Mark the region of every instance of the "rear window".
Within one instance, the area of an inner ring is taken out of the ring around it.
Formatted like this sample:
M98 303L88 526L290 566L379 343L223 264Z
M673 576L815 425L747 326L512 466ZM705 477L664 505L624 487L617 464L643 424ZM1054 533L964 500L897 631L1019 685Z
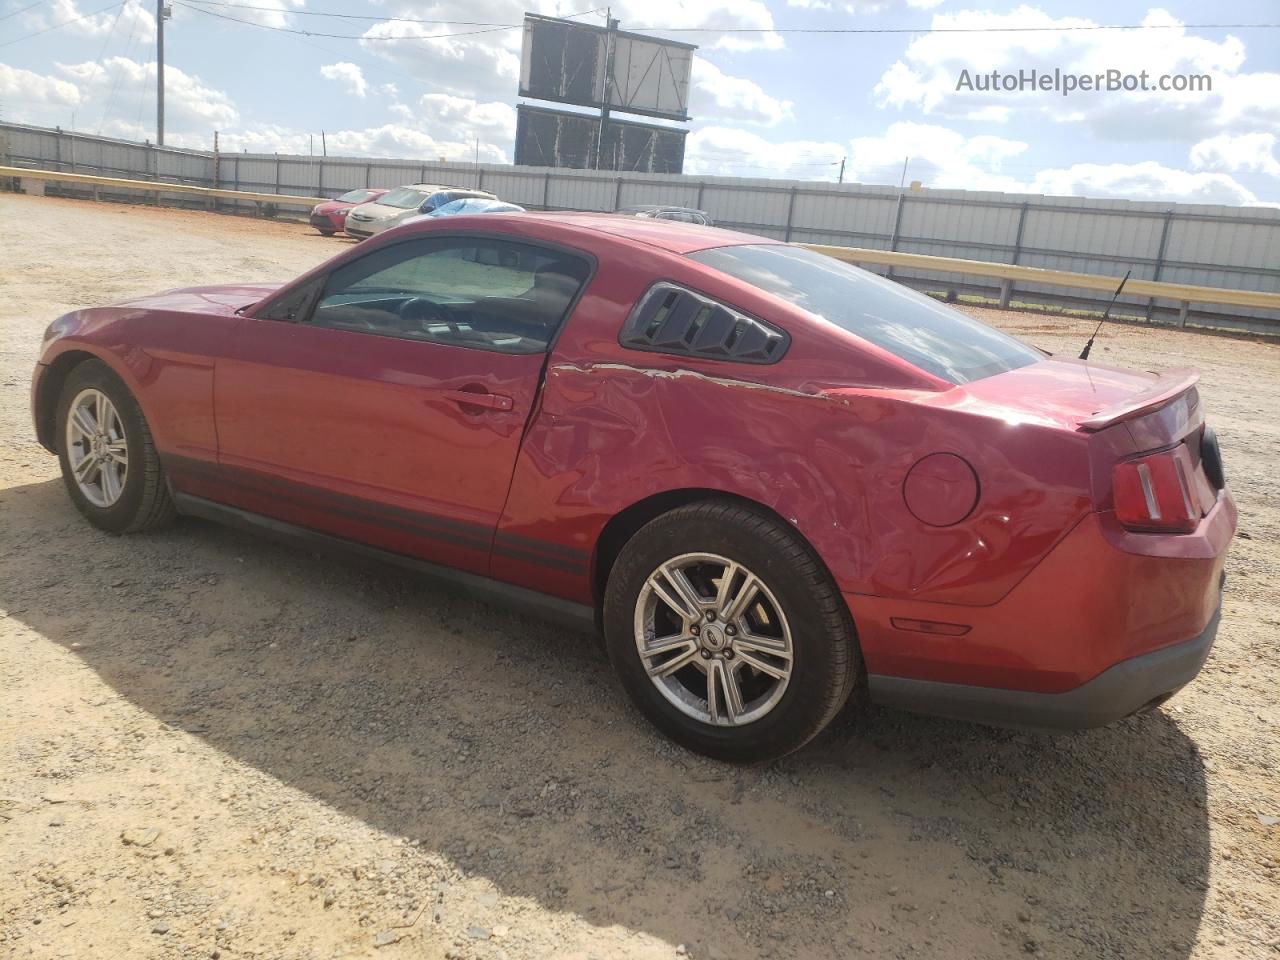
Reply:
M1037 350L983 323L900 284L805 248L776 244L761 244L714 248L689 254L690 258L757 287L846 330L951 383L962 384L1035 363L1044 357Z

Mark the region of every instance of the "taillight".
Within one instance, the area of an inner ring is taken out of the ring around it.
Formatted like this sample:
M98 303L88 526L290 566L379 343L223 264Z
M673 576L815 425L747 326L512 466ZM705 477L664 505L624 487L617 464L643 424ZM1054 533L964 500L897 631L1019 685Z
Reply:
M1199 521L1199 514L1192 495L1192 471L1189 458L1182 445L1174 449L1119 463L1114 469L1113 488L1116 518L1127 528L1140 531L1185 533L1194 531Z

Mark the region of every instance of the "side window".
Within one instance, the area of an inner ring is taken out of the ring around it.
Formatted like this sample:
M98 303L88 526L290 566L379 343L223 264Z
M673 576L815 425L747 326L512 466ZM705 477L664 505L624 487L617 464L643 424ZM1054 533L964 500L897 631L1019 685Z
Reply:
M308 283L291 291L269 303L265 309L257 314L257 319L287 322L292 322L304 319L311 305L315 300L325 281L325 277L318 277Z
M659 282L649 288L633 308L620 333L619 342L627 348L673 355L751 363L773 363L782 358L790 339L784 331L762 320L755 318L713 299L673 283Z
M329 276L309 322L314 326L514 353L543 353L591 271L584 258L531 245L490 238L449 237L416 239L382 248L336 269Z

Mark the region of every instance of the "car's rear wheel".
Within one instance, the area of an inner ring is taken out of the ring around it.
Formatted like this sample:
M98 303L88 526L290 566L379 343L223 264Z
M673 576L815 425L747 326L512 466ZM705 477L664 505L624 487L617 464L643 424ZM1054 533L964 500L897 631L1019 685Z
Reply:
M686 747L723 760L745 762L773 759L799 748L819 732L845 703L859 673L859 654L847 608L828 572L796 533L780 521L746 504L715 500L691 504L662 515L639 530L624 547L609 576L604 607L604 626L610 656L632 701L660 730Z
M336 231L332 229L317 228L319 233L324 236L329 237L333 236Z
M70 372L61 390L57 411L60 462L64 481L73 502L84 516L97 527L112 533L136 532L157 527L171 520L175 511L149 429L136 400L116 374L98 360L81 363Z

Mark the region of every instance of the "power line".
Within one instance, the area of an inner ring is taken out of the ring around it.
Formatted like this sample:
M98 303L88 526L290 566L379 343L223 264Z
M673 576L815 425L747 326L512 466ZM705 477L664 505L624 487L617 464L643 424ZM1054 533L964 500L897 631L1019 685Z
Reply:
M290 16L312 16L351 20L384 21L453 26L499 27L509 29L519 25L487 21L473 21L426 19L396 16L365 15L293 9L283 10L278 7L270 7L230 2L226 0L191 0L205 6L210 6L286 14ZM576 17L588 15L585 13L572 15ZM598 12L593 10L586 13Z
M447 33L414 35L406 34L387 36L360 34L341 34L278 26L272 26L231 16L178 0L174 0L180 5L212 17L273 31L311 37L373 41L430 40L464 37L522 28L523 24L498 24L462 21L428 20L417 20L405 18L365 17L337 14L319 14L315 11L283 10L220 2L219 6L240 7L256 10L271 9L278 13L336 16L353 19L365 19L383 22L398 22L467 26L482 26L483 29ZM582 17L598 12L601 7L575 14L568 17ZM196 3L210 3L216 0L195 0Z
M179 0L174 0L181 6L208 16L270 31L325 38L379 41L414 40L430 40L462 37L504 31L520 25L504 25L477 30L438 34L416 35L372 36L330 33L285 27L271 26L205 9Z
M1280 23L1209 23L1205 24L1091 24L1040 26L978 27L865 28L713 27L680 27L658 26L630 28L636 31L659 31L671 33L695 33L736 34L759 33L808 34L894 34L935 33L1062 32L1116 30L1218 29L1280 29ZM352 20L387 21L454 26L474 26L513 29L522 25L491 22L390 17L310 10L290 10L225 0L192 0L205 5L277 13L286 13L291 16L313 16Z
M627 28L633 32L696 33L731 34L870 34L996 33L1098 31L1113 30L1127 31L1176 29L1181 30L1222 29L1280 29L1280 23L1211 23L1207 24L1141 24L1004 27L930 27L908 28L740 28L647 26Z
M0 45L2 48L60 28L98 15L108 11L123 4L118 2L110 4L97 10L64 21L6 42Z
M18 15L43 3L47 0L35 0L37 1L10 13L0 16L0 21L5 20Z
M109 115L124 73L123 65L119 65L113 78L107 101L99 124L98 131L100 133ZM130 61L134 38L140 17L134 16L131 20L129 35L124 47L122 58ZM129 0L122 5L122 11L128 6Z

